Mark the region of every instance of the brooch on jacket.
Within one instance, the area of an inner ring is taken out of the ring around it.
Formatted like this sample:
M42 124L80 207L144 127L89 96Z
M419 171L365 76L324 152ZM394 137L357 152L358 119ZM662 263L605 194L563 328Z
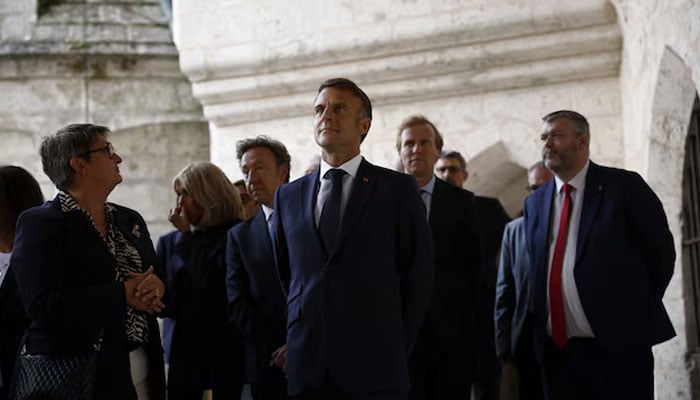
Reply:
M139 238L141 237L140 226L138 225L134 225L133 230L132 228L132 233L135 237Z

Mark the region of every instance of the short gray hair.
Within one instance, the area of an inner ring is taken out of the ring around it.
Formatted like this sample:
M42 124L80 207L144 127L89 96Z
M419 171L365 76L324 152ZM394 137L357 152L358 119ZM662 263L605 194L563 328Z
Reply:
M466 161L459 151L443 151L440 156L439 158L441 159L448 158L452 158L458 160L463 171L466 171L467 164Z
M89 162L92 155L87 152L98 136L109 136L110 132L109 128L103 126L91 124L71 124L59 129L53 136L47 136L42 139L39 152L41 157L43 170L52 182L59 190L68 191L74 183L74 172L70 164L71 158L80 157Z
M550 123L556 120L561 119L565 119L571 122L575 129L578 134L585 133L590 137L589 124L586 118L581 114L575 111L567 110L557 110L546 115L541 119L545 123Z

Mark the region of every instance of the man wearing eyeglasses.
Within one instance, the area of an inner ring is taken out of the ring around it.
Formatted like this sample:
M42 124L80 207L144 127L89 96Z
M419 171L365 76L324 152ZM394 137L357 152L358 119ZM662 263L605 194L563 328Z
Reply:
M498 398L500 369L500 364L497 359L495 350L493 316L497 268L498 251L505 226L511 219L498 199L484 196L475 196L477 221L481 243L483 264L479 278L477 299L478 321L480 337L479 342L480 355L479 359L478 374L474 386L474 390L477 400L490 400ZM469 175L464 157L458 151L446 151L441 154L434 167L435 174L440 178L461 188Z
M502 373L504 390L511 390L512 386L517 386L518 399L523 400L538 400L543 397L538 370L533 351L531 319L529 315L530 293L530 264L525 242L524 219L520 217L507 224L504 231L499 262L499 269L496 290L495 319L495 339L497 354L502 363ZM528 169L528 190L532 192L554 177L541 160Z
M468 172L466 168L466 162L463 156L458 151L443 151L435 164L434 169L435 175L447 182L461 188L468 177Z
M589 160L590 133L587 119L576 111L560 110L543 117L541 138L543 145L542 154L546 167L556 176L526 199L524 213L526 242L531 259L533 330L536 357L543 367L545 396L550 400L654 399L652 346L676 335L662 302L663 295L673 274L675 255L673 240L661 202L640 176L633 172L598 165Z

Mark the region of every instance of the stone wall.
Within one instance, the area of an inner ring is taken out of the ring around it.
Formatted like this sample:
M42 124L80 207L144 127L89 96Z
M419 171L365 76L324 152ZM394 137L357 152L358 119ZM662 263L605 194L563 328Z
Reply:
M691 357L686 364L686 357L697 349L688 349L686 333L684 297L692 294L683 292L683 281L692 278L683 276L682 259L682 185L685 142L693 101L700 88L700 2L687 0L656 0L638 1L616 0L614 4L618 12L624 40L621 74L624 146L622 150L627 168L640 171L663 202L675 240L677 258L674 276L663 300L671 315L678 337L654 348L657 369L656 384L658 399L690 399L691 395L688 373L698 376L698 366Z
M109 126L113 132L111 140L124 160L122 167L124 179L109 199L137 210L144 215L155 239L171 229L167 221L167 211L175 205L170 181L174 175L189 162L209 159L208 127L188 80L179 70L177 51L172 42L168 25L157 0L131 0L127 1L89 0L51 1L52 6L43 8L44 14L38 15L36 1L13 0L0 3L0 141L0 163L21 165L31 171L40 182L45 195L51 199L56 191L43 173L37 151L41 138L69 123L90 122Z
M520 209L525 193L525 169L540 157L537 136L539 117L556 108L575 107L588 114L600 133L594 140L598 161L620 165L622 158L605 143L619 141L619 84L616 77L619 69L620 37L612 8L604 1L584 1L574 6L555 1L459 2L404 1L397 7L392 1L362 1L352 2L305 2L297 4L260 1L219 2L217 8L192 1L176 2L174 23L182 70L187 74L211 124L212 158L232 176L240 176L233 154L237 139L264 133L284 141L293 156L292 176L298 176L318 148L313 142L311 127L312 105L318 83L330 77L345 76L357 81L374 101L375 119L362 152L371 162L391 167L397 157L394 134L401 120L413 113L422 113L435 122L446 137L446 146L463 152L470 162L471 177L466 186L480 194L499 197L513 215ZM496 145L500 150L483 153ZM206 24L206 31L197 27Z

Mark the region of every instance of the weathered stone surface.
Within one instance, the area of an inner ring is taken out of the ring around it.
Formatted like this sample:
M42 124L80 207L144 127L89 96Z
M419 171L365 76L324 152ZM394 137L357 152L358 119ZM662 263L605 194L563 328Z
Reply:
M95 54L144 54L153 55L160 54L177 55L172 43L167 19L158 1L90 1L60 1L45 8L42 15L36 15L36 7L31 9L0 9L0 54Z
M209 159L209 139L207 125L203 122L186 123L169 123L140 126L121 130L115 129L110 139L113 143L117 152L124 161L120 166L124 180L113 193L110 198L115 202L128 205L140 211L148 224L154 240L171 230L172 226L167 221L168 211L175 206L175 197L172 187L172 178L189 163L197 161L205 161Z
M121 168L124 179L109 199L140 211L150 224L154 240L168 230L167 213L174 203L171 185L172 178L187 162L209 159L209 133L199 103L193 96L190 84L179 70L176 53L158 1L86 1L72 0L50 8L37 20L36 9L12 8L13 15L21 15L28 27L26 36L0 37L0 138L3 143L0 153L0 163L17 164L29 169L39 180L48 198L57 192L43 173L37 151L41 138L69 123L90 121L110 127L113 132L111 139L123 160ZM9 8L0 8L0 23L8 20ZM12 0L16 4L26 0Z

